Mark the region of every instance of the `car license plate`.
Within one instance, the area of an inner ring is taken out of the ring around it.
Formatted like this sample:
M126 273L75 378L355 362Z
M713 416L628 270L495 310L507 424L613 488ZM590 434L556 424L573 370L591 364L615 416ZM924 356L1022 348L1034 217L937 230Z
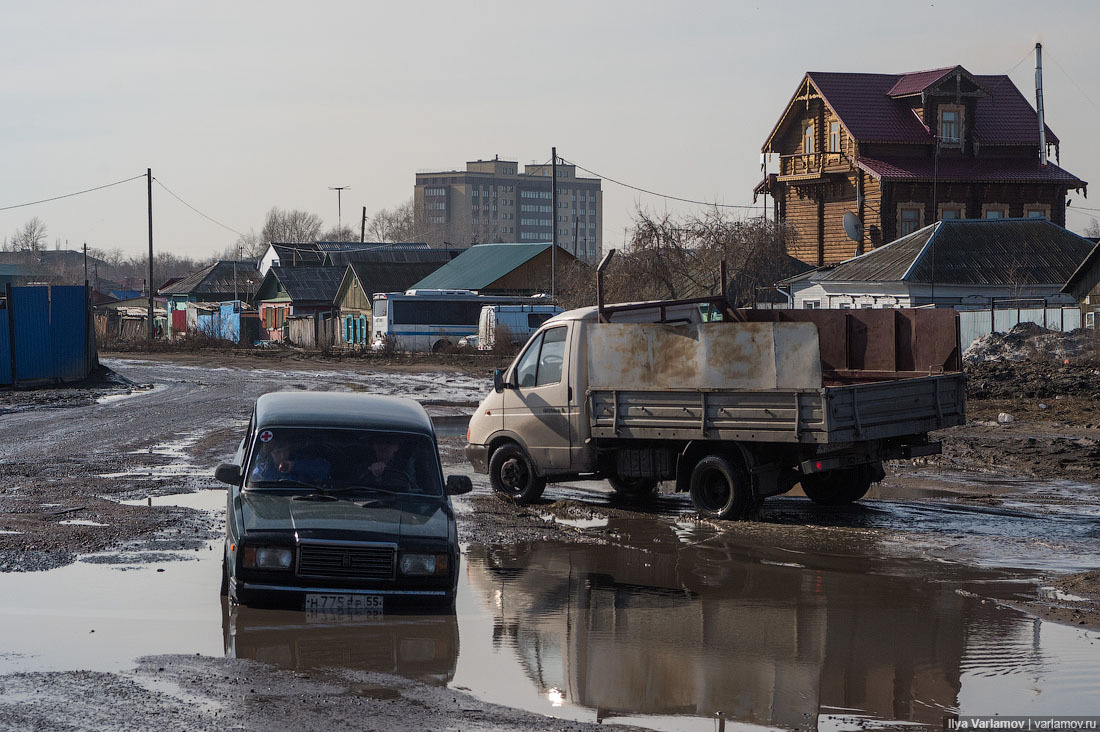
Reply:
M306 595L304 606L308 621L327 622L350 620L352 616L375 615L383 615L384 605L384 600L382 596L366 595L329 594L312 593Z

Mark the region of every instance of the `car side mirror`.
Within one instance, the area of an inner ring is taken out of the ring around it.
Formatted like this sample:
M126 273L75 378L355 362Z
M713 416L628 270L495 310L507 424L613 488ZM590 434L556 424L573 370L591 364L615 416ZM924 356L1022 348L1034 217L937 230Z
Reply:
M231 463L222 463L217 466L214 475L215 479L221 482L232 485L238 485L241 481L241 470L239 465Z
M503 378L503 372L500 368L493 371L493 383L494 391L498 393L502 393L506 385Z
M473 488L471 479L467 476L463 475L449 475L446 479L446 491L447 495L461 495L471 492Z

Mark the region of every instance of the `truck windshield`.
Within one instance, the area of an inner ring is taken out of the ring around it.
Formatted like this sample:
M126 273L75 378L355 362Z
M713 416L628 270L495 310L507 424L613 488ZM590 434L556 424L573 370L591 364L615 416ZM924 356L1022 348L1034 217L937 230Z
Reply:
M247 488L302 490L311 487L321 491L379 491L441 496L442 492L438 456L433 440L422 434L365 430L285 427L272 427L258 429L247 474Z

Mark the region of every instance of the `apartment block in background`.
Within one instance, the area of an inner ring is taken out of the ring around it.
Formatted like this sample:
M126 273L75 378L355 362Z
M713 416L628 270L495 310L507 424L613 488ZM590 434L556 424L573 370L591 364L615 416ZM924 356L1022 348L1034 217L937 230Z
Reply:
M551 241L556 226L558 245L582 259L592 260L600 257L602 246L602 192L600 178L577 177L575 165L557 165L558 194L556 211L552 189L552 170L549 164L528 164L520 172L518 162L495 159L468 162L465 170L417 172L414 194L414 207L425 240L433 247L465 248L478 243L509 242L530 243Z

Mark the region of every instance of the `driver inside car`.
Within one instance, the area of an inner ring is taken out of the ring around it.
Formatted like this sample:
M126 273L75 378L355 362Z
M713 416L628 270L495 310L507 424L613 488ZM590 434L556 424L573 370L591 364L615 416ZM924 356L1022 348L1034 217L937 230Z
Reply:
M388 486L406 487L412 485L412 477L408 469L409 459L401 455L401 444L398 438L390 435L383 435L374 438L368 448L365 463L361 475L363 483L369 486Z

